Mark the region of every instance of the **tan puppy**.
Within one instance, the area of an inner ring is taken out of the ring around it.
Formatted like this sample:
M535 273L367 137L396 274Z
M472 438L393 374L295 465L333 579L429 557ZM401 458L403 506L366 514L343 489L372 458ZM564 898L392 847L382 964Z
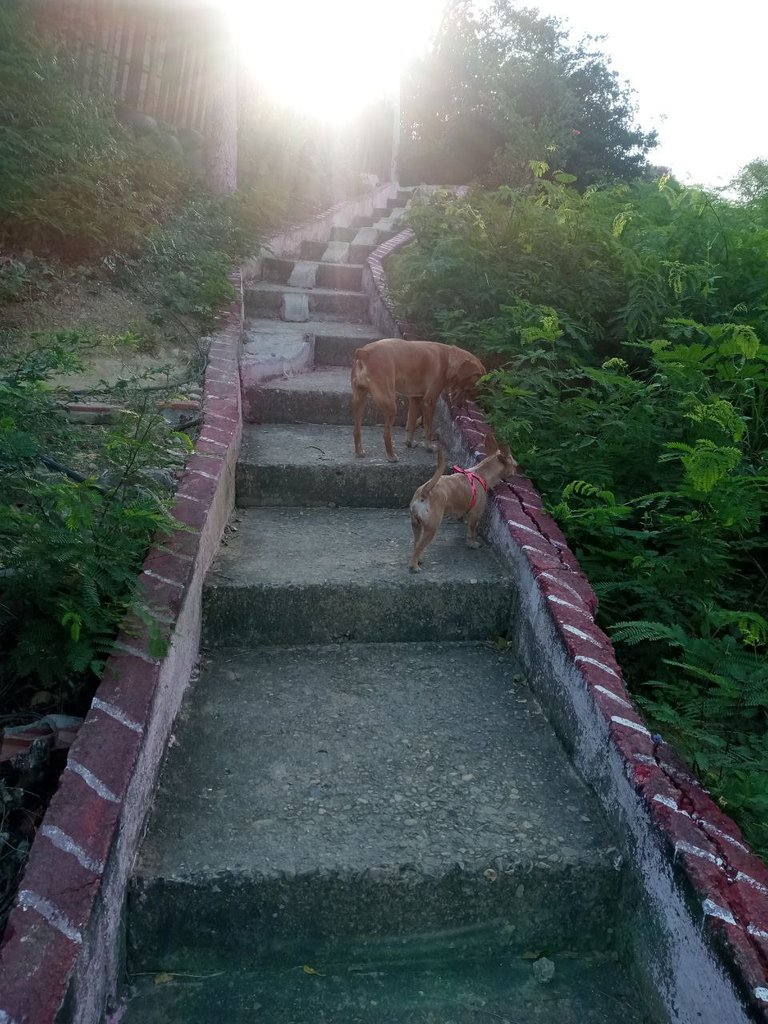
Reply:
M513 475L518 467L507 446L499 447L494 437L489 435L486 444L487 457L469 470L462 470L452 475L443 475L445 464L444 451L440 448L436 472L431 479L416 490L410 504L411 520L414 539L414 546L409 567L412 572L419 572L423 553L434 537L446 513L458 518L467 515L467 547L476 548L480 546L476 536L477 525L486 505L488 489Z
M441 392L446 388L459 401L472 395L477 380L485 373L484 365L472 354L457 347L429 341L407 341L399 339L382 339L359 348L354 355L351 376L355 455L364 456L361 439L361 426L366 397L370 396L384 415L384 440L388 461L398 461L392 443L391 430L396 414L396 394L402 394L410 399L406 427L408 447L412 447L418 419L422 415L425 440L428 450L433 450L431 432L434 409Z

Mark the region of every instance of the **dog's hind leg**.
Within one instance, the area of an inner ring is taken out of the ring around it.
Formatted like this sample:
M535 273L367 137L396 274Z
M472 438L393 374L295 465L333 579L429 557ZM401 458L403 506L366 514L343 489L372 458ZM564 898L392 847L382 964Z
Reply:
M353 421L354 425L353 430L355 453L356 457L363 457L365 452L362 446L361 433L361 429L363 414L368 390L356 384L353 379L352 386L352 401Z
M415 572L420 571L420 565L422 561L422 556L424 552L433 539L439 527L442 516L436 516L433 511L426 523L422 523L422 527L421 536L416 544L415 542L410 564L410 571Z
M421 415L422 400L419 398L410 398L409 403L406 427L406 445L410 448L414 447L414 435L417 428L419 419Z
M419 572L419 564L416 558L416 554L423 534L424 525L422 520L416 512L412 509L411 514L411 524L413 536L413 550L411 560L409 564L411 571Z

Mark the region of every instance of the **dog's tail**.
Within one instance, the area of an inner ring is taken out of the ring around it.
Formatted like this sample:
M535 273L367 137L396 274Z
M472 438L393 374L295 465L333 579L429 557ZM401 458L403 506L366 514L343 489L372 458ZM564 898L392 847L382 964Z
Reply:
M351 378L352 386L367 387L369 382L367 371L364 360L364 352L361 347L354 352L351 370Z
M436 470L432 478L423 485L421 489L421 498L426 498L444 473L446 462L443 447L439 445L438 450L438 457Z

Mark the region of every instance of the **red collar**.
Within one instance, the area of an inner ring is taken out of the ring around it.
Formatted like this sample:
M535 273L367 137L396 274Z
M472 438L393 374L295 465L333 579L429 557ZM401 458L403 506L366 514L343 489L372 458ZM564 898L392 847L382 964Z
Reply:
M462 474L468 479L471 487L471 500L467 511L472 509L476 503L477 498L476 487L476 482L480 484L487 495L488 487L482 477L470 470L458 466L454 466L452 471Z

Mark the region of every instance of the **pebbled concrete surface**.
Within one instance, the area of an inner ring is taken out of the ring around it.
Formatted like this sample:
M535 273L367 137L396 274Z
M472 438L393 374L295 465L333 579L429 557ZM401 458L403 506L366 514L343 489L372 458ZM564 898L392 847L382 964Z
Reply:
M314 506L331 504L352 507L406 508L416 488L425 482L434 472L436 456L421 445L413 449L406 448L404 428L393 430L393 442L400 453L400 461L394 464L387 462L381 441L381 430L374 427L363 427L363 442L368 455L364 460L354 456L351 426L316 424L265 424L260 426L245 426L237 473L237 502L240 507L290 505Z
M509 574L488 548L474 550L466 548L464 524L446 521L426 554L422 573L412 574L408 569L412 538L409 514L404 510L353 508L241 508L236 532L222 548L207 577L204 592L204 642L214 646L244 643L325 643L345 639L361 642L406 640L481 639L506 634L510 624L512 584Z
M447 933L479 952L500 942L519 953L529 948L593 950L610 948L621 882L616 850L590 793L575 774L529 690L516 677L514 660L486 645L445 643L249 649L223 652L210 661L186 701L160 783L132 889L130 914L132 970L180 970L201 962L266 961L292 948L302 957L343 946L347 957L391 955L393 939L407 939L418 952L427 932Z
M571 959L553 956L555 975L548 984L537 983L534 963L501 954L480 964L429 963L418 970L406 971L389 962L359 965L315 963L316 974L306 974L303 964L286 962L283 968L251 974L237 974L205 980L173 977L158 986L152 978L137 979L131 1003L121 1024L166 1024L170 1021L188 1024L251 1024L255 1019L270 1024L493 1024L652 1024L657 1019L642 1009L642 1000L628 975L617 964L603 958Z
M321 368L296 377L274 380L258 389L250 389L246 395L250 421L272 423L308 423L352 424L350 370L343 367ZM372 401L368 399L363 419L364 424L383 423L383 416ZM406 405L401 397L398 402L397 425L404 425L406 418ZM380 431L379 446L383 452L383 435Z

